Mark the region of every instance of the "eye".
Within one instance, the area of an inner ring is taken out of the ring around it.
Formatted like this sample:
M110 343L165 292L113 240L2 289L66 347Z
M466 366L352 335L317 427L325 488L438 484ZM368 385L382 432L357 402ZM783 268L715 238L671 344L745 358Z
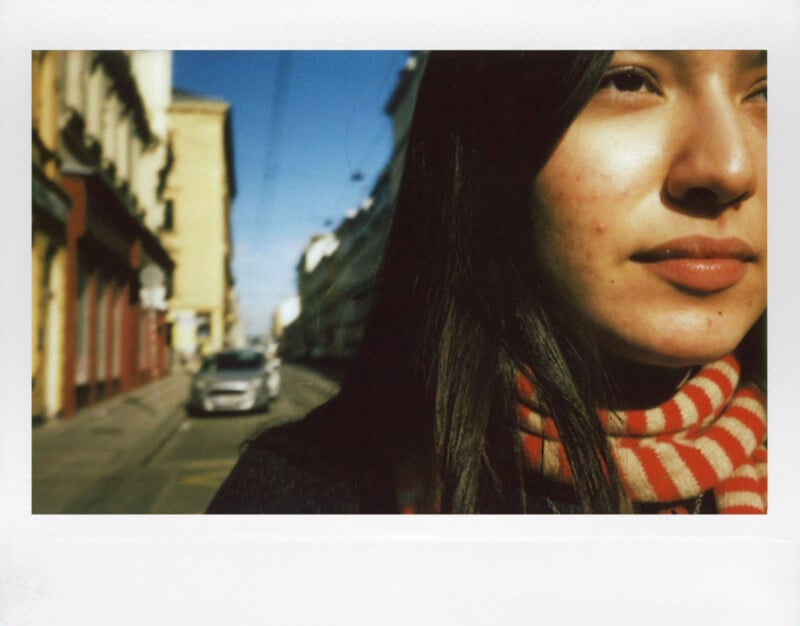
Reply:
M754 87L748 95L748 98L752 100L760 100L767 101L767 84L765 80Z
M620 67L610 69L602 79L598 90L610 90L625 93L661 93L656 86L655 78L642 68L632 67Z

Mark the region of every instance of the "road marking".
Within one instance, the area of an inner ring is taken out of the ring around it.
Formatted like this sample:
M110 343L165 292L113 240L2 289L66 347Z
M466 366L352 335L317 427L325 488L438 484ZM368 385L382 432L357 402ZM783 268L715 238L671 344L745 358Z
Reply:
M169 466L176 466L184 468L190 471L205 470L212 470L232 467L238 461L238 457L232 456L228 457L220 457L208 459L174 459L169 462Z
M194 474L184 477L179 483L183 485L197 487L219 487L229 474L229 470L225 470L223 471L217 471L198 474Z

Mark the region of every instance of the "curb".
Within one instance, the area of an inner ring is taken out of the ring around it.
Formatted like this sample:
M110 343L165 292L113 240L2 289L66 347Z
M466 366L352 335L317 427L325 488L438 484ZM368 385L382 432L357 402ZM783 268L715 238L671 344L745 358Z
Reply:
M186 416L184 409L185 403L183 401L173 408L171 412L145 441L139 448L141 453L133 455L131 461L126 465L144 465L150 461L160 450L177 430L180 426Z
M66 423L52 425L52 430L34 430L33 453L42 445L40 455L54 454L53 459L66 458L68 469L62 478L73 487L67 487L60 502L38 512L45 513L89 513L102 490L120 483L122 477L146 463L162 448L179 427L185 416L184 407L191 378L185 373L181 372L150 383L83 409ZM84 450L88 452L106 449L114 456L103 466L74 465L79 482L71 482L69 463L77 451ZM44 490L52 489L55 475L45 470L41 477ZM108 446L97 435L100 430L112 431L115 438Z
M143 438L131 451L127 457L122 459L111 473L100 477L96 480L80 495L69 503L63 510L63 514L94 514L92 510L94 503L115 485L120 484L127 478L132 467L144 465L160 450L179 427L184 418L183 403L179 403L148 437Z

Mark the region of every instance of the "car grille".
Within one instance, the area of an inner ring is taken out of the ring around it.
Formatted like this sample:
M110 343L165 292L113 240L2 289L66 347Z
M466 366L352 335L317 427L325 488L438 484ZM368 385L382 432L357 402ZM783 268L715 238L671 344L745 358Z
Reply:
M233 396L245 394L246 390L232 389L212 389L209 393L209 395L214 396Z

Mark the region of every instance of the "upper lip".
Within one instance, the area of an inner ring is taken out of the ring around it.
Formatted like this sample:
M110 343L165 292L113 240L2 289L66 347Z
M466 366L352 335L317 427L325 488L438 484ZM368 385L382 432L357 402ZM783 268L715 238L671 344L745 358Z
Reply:
M716 238L699 235L672 239L659 244L654 247L638 253L633 256L635 261L652 262L677 258L700 259L721 259L726 258L744 261L752 261L755 257L755 253L751 246L739 238Z

